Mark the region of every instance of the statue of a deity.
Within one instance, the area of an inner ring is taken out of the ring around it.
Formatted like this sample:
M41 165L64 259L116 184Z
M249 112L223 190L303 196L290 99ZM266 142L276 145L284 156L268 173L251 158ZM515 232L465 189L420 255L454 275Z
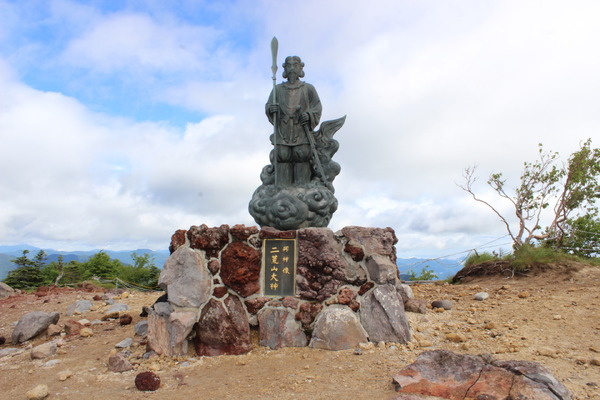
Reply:
M320 121L322 109L319 97L313 85L300 80L304 75L304 64L298 56L290 56L285 59L283 76L287 81L276 85L276 73L277 41L274 37L272 43L273 65L273 89L265 107L268 120L274 125L274 133L270 136L274 148L270 155L270 164L264 167L261 176L262 185L255 191L249 205L249 212L260 226L269 226L282 230L289 230L307 227L326 227L337 208L337 200L334 196L333 180L340 173L340 165L331 159L340 145L332 136L344 125L345 116L336 120L323 122L318 131L314 131Z

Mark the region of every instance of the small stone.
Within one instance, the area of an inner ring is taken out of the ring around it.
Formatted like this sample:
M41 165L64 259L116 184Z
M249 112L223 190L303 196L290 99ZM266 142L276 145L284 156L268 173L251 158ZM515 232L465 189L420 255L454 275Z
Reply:
M80 330L79 335L82 337L89 337L93 336L94 333L92 329L86 327Z
M483 327L484 329L489 330L496 329L496 324L493 322L490 322L486 323Z
M376 345L372 342L362 342L364 343L359 343L359 347L364 350L370 350L374 348L375 346Z
M526 298L530 297L530 293L527 291L523 291L518 294L519 299L520 298Z
M124 292L120 295L121 300L122 299L125 299L129 297L130 295L130 293L126 291Z
M562 316L557 314L553 316L553 319L556 320L561 320L562 318Z
M132 365L121 353L117 353L110 356L108 362L108 367L109 371L114 372L123 372L128 371L133 369Z
M474 295L474 300L481 301L485 300L489 298L489 294L486 292L480 292Z
M361 355L363 354L363 350L359 347L355 349L353 353L355 355Z
M146 371L148 372L143 372L138 374L135 379L135 385L138 390L143 391L153 391L157 390L160 386L161 381L159 376L152 372Z
M131 324L133 319L131 315L129 314L124 314L119 316L119 324L122 326Z
M57 374L59 381L64 381L73 376L73 372L70 370L66 370L59 372L58 375Z
M418 343L419 347L423 348L428 347L434 346L433 345L433 343L427 340L420 340Z
M126 348L131 346L133 341L133 339L131 338L126 338L115 345L116 348Z
M50 342L39 345L33 348L31 352L31 359L44 359L52 356L56 354L57 350L57 346L55 342Z
M436 300L431 303L432 308L434 309L441 308L445 310L451 310L452 308L452 302L448 300Z
M4 345L6 341L6 338L4 336L0 336L0 345Z
M62 329L59 325L53 324L52 324L48 326L46 333L49 337L58 335L61 333ZM3 344L1 338L0 339L0 345Z
M119 312L117 311L113 312L111 312L107 313L102 316L101 320L104 321L111 319L118 319L119 317Z
M449 341L456 343L461 343L466 341L467 339L464 335L456 333L450 333L446 335L446 339Z
M541 347L537 349L537 353L542 356L544 356L554 358L556 357L558 352L557 351L556 349L549 347Z
M47 386L45 385L39 385L34 388L26 393L27 399L32 400L40 400L46 398L49 394L49 390Z
M596 366L600 366L600 357L595 357L590 360L590 364Z
M148 322L149 321L145 320L137 323L134 327L134 329L135 335L142 336L146 336L148 333Z

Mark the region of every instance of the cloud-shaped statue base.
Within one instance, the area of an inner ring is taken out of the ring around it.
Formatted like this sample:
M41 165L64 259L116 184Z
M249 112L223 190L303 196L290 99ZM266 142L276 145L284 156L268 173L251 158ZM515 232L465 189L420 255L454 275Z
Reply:
M269 226L281 230L294 230L309 227L326 227L331 219L333 214L337 210L338 202L332 191L316 180L305 185L277 188L273 185L261 185L254 193L249 205L249 212L260 226Z

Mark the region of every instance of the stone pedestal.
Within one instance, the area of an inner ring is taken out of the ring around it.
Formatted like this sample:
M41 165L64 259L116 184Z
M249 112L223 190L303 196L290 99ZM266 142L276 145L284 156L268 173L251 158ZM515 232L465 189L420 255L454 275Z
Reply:
M168 301L149 313L149 347L160 354L171 355L185 354L192 347L201 355L241 354L251 350L250 327L259 329L259 344L273 348L292 346L307 346L333 350L348 349L368 340L406 343L411 340L410 329L404 311L404 301L411 297L399 279L394 245L398 241L392 228L347 227L336 233L327 228L307 228L290 231L281 231L271 228L247 227L243 225L212 227L202 225L175 232L170 243L170 254L158 283L168 293ZM297 239L298 251L295 297L266 297L262 294L260 277L263 239Z

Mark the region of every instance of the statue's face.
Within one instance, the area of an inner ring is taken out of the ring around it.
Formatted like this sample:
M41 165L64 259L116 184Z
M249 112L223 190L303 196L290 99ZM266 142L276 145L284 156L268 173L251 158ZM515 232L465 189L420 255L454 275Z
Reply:
M284 66L286 74L289 78L292 74L296 77L298 77L302 69L302 66L300 61L296 59L292 58L287 60L286 61Z

